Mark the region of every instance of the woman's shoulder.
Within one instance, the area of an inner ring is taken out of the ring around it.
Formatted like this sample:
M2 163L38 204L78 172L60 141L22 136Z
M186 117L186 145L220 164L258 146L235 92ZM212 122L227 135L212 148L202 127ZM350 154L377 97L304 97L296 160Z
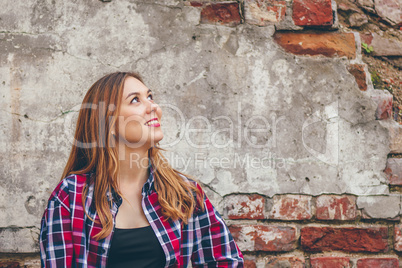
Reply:
M87 173L85 174L71 174L61 180L55 188L50 196L49 201L56 199L61 200L59 201L63 202L72 194L81 194L83 189L85 186L91 174Z
M63 181L69 185L76 187L84 187L84 186L87 182L91 174L89 173L85 173L83 174L71 174L63 179L62 181L63 183Z

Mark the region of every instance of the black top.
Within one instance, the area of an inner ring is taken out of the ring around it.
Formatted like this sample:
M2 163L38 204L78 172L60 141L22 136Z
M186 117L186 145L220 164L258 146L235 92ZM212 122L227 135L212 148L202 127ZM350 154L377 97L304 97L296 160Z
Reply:
M131 229L121 229L115 228L111 244L108 260L107 268L125 268L129 267L142 268L159 268L164 267L166 261L164 252L151 226L149 226Z

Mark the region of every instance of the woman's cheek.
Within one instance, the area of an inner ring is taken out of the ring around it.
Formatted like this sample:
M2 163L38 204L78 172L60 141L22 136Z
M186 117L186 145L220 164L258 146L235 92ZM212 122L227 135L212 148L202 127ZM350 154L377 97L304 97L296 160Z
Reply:
M132 120L130 120L125 119L124 124L120 125L120 129L119 133L121 133L121 137L125 142L132 143L136 143L140 142L144 135L144 128L141 123L136 120L130 119Z

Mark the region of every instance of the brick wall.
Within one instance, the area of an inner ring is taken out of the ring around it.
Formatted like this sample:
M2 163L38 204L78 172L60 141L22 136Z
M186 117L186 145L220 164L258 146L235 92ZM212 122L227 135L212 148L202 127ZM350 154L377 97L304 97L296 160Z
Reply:
M314 268L351 267L398 267L402 249L402 227L400 223L401 205L401 195L398 187L402 186L402 159L390 156L385 170L392 193L386 196L367 196L323 194L316 196L294 194L276 195L271 197L254 194L237 194L229 195L224 198L224 215L230 226L231 231L240 248L244 253L247 267L310 267ZM355 78L358 89L369 95L378 106L375 116L376 120L382 120L391 131L391 153L402 153L400 129L392 120L392 95L383 91L375 90L372 86L367 67L361 59L360 36L354 33L341 30L337 18L336 3L330 0L297 0L291 1L265 0L247 0L222 2L204 1L188 1L188 5L201 9L201 23L220 25L231 27L244 23L260 26L275 25L274 41L288 53L305 56L322 56L330 58L344 58L347 62L347 69Z
M238 244L245 254L247 262L247 267L280 267L279 262L286 267L399 267L398 255L402 249L401 245L402 237L400 221L400 195L371 197L358 197L351 195L331 195L325 194L317 196L299 195L276 195L271 198L255 194L253 195L228 195L224 200L225 207L224 214L227 220L231 224L230 229Z
M402 152L402 130L392 119L392 95L374 89L367 68L361 57L361 36L353 32L343 30L339 26L336 3L330 0L243 0L241 1L184 1L186 15L200 14L200 18L194 18L201 24L228 27L237 27L243 24L253 25L257 27L275 26L274 40L282 52L304 57L324 57L344 62L349 72L356 78L356 88L376 103L377 109L373 117L389 129L390 153L385 170L386 179L383 183L389 186L390 194L361 196L348 194L333 194L307 195L294 193L269 196L254 194L231 193L223 197L223 215L246 260L246 267L399 267L399 259L402 254L401 194L402 178L402 159L398 157ZM0 255L0 267L39 267L38 254L33 254ZM1 231L3 240L7 233Z

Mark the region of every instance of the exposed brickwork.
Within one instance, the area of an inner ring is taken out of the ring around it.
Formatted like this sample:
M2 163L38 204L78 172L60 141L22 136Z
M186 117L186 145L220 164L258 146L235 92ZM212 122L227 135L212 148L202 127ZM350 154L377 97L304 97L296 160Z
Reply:
M286 9L286 1L274 0L247 0L244 2L245 18L246 23L262 26L265 26L271 23L281 21L285 17Z
M295 248L296 234L296 230L294 227L284 226L277 226L255 225L233 225L229 227L234 238L237 242L240 250L245 251L269 251L276 252L289 251Z
M345 228L323 227L303 227L301 230L301 244L304 250L309 251L327 251L336 250L348 252L386 252L388 249L388 227L371 227L365 228L349 227Z
M12 262L4 261L0 261L0 268L19 268L21 267L19 263L20 262Z
M352 64L348 66L348 70L355 78L357 84L360 90L365 91L367 90L366 75L364 68L364 65L358 64Z
M285 267L300 268L304 268L305 266L305 262L304 258L294 257L275 257L277 256L268 258L265 268L270 268Z
M278 195L273 198L273 205L269 215L270 219L291 220L304 220L311 219L312 217L311 201L312 197L305 195Z
M366 258L362 259L359 259L357 262L357 268L369 268L367 267L374 268L399 268L399 262L397 258Z
M40 268L41 264L39 254L10 254L10 255L6 253L6 254L2 253L4 254L0 254L0 268L20 268L18 267L25 268Z
M296 25L301 26L331 26L333 23L333 14L331 4L331 0L294 0L293 5L293 20Z
M388 122L387 127L389 131L390 139L390 153L402 153L402 126L394 122Z
M313 268L347 268L351 267L350 263L350 259L347 257L311 257L310 260L310 267Z
M195 7L199 7L203 6L203 3L194 1L189 2L189 5Z
M245 260L244 263L244 268L256 268L256 265L255 261L251 260Z
M391 158L387 159L387 164L385 170L385 172L389 181L389 184L394 185L402 185L402 158Z
M308 33L276 32L274 35L274 40L288 52L298 55L321 55L329 57L340 57L345 56L350 59L356 58L356 52L354 35L351 33Z
M322 195L317 197L316 202L316 218L320 220L355 220L357 216L356 199L354 196L346 196L326 195Z
M371 43L373 39L373 35L371 34L364 34L360 33L361 42L364 43L368 44L366 45L371 45Z
M264 219L265 198L262 196L254 194L255 195L237 195L229 196L225 198L225 205L228 215L228 219Z
M220 3L210 3L203 6L201 13L201 23L216 24L224 25L229 26L234 26L239 25L241 21L239 8L239 4L236 2L224 2Z
M289 267L295 268L380 267L399 267L398 256L402 256L402 224L396 224L391 220L400 220L400 194L393 194L371 197L374 201L365 201L361 196L325 194L315 197L317 192L312 188L315 196L291 194L273 195L272 206L266 206L271 200L257 194L242 194L224 193L224 205L230 230L241 250L249 255L245 259L245 268L264 267L268 268ZM201 0L197 1L184 1L185 9L192 12L178 15L182 5L168 7L177 10L177 14L169 14L169 18L174 18L177 23L190 23L192 28L182 37L191 40L186 34L193 35L193 40L210 39L212 47L218 45L224 53L230 52L236 57L228 58L226 67L246 58L258 59L260 51L272 53L272 35L275 30L274 39L286 52L304 56L345 57L354 61L336 60L329 72L344 71L344 65L354 77L360 91L367 91L369 78L366 76L365 65L361 65L362 55L357 55L354 33L342 33L342 27L337 31L324 31L334 24L335 17L331 4L332 0L254 0L234 1ZM313 97L314 91L305 90L319 81L306 69L301 73L296 68L304 69L300 62L309 61L309 68L319 61L327 65L332 59L318 60L314 61L314 57L306 57L300 61L273 55L269 57L274 64L278 59L286 61L286 66L282 64L270 66L271 61L261 61L254 75L259 78L267 75L269 81L257 79L258 87L269 90L275 86L282 87L268 71L272 68L283 76L297 77L311 84L304 88L301 84L296 90L304 90L306 95L300 96L308 98L319 99L319 95ZM376 33L364 34L360 33L361 41L371 46L374 50L366 54L380 57L391 56L400 62L402 54L400 39L394 41ZM394 3L399 0L355 0L356 10L352 11L344 2L337 6L346 13L355 13L348 17L349 23L356 26L360 23L366 24L368 14L359 13L358 5L363 6L371 3L375 9L368 12L387 20L387 16L378 10L378 6ZM402 186L402 158L390 158L384 171L391 185ZM379 95L372 98L379 105L374 118L379 120L390 119L392 112L392 96ZM398 126L389 127L391 153L402 153L402 128ZM0 267L40 267L40 259L33 265L16 259L0 261ZM324 91L331 86L329 76L323 75L323 87L316 87ZM310 220L319 226L325 220L331 227L304 226ZM378 221L388 227L360 227ZM235 27L242 23L260 26L269 26L264 28L242 25L234 30L223 26ZM355 193L341 184L336 184L343 192ZM298 183L304 179L296 173L291 179ZM240 191L255 192L255 188L241 188ZM176 83L185 86L191 86L186 80ZM320 105L326 105L329 99L321 98ZM261 194L271 195L276 193L267 192L257 188ZM289 97L295 96L277 96L280 102ZM253 65L246 61L241 67L246 68ZM370 90L357 96L367 96L371 94ZM233 74L239 77L245 77L243 72ZM272 110L284 110L287 106L281 106ZM214 91L216 83L214 77L209 77L213 80ZM244 89L245 94L251 94L249 89ZM311 257L312 252L326 252L317 254ZM366 182L370 192L371 181ZM385 124L391 120L386 120L377 123ZM360 222L337 222L337 221L362 221ZM200 23L212 25L197 25L200 18ZM200 58L206 55L197 52ZM204 45L197 48L204 51ZM382 256L378 257L374 254L379 252ZM216 74L220 69L212 69ZM371 169L371 161L366 166ZM295 193L293 189L285 193ZM387 235L393 232L392 239ZM354 227L342 227L347 224ZM314 111L317 106L310 106ZM185 41L179 39L177 44ZM111 0L100 0L107 3ZM232 85L224 83L228 88ZM280 193L284 193L280 185ZM253 55L248 51L257 52ZM329 251L338 251L333 254Z
M401 252L402 250L402 224L396 224L394 228L394 249L397 251Z
M377 109L375 115L376 119L379 120L383 120L387 119L392 118L392 108L393 96L390 94L386 95L382 95L372 96L373 100L378 104Z

